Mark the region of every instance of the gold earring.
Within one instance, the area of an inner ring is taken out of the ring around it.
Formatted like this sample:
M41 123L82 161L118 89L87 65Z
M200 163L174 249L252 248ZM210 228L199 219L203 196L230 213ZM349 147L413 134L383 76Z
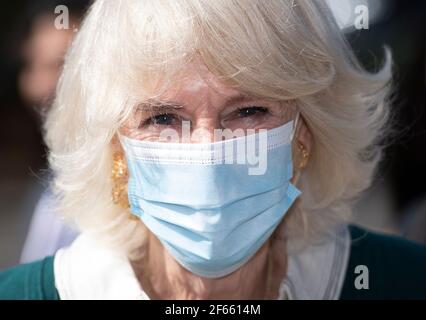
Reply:
M304 169L307 165L309 157L309 153L305 148L303 145L304 144L299 143L298 147L300 152L302 156L302 160L299 165L299 169Z
M127 190L127 183L128 179L127 166L122 153L116 152L113 156L113 161L111 178L113 182L112 195L112 199L115 204L127 209L129 208L129 204Z

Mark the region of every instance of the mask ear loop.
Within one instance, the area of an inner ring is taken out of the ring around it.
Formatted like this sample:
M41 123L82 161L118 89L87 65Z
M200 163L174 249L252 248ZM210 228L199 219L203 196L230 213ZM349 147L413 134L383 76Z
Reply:
M299 123L299 118L300 120L301 114L299 110L296 116L296 117L291 135L291 140L290 140L292 143L297 132ZM296 187L300 179L301 172L298 170L297 170L294 175L292 183Z
M297 130L300 117L300 112L299 110L296 116L296 119L295 119L291 135L290 140L292 143Z

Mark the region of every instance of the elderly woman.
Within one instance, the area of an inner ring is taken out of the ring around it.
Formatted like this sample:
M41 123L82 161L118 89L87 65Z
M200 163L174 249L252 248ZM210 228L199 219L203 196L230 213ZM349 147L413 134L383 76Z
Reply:
M352 203L370 184L380 156L379 139L386 133L388 85L391 77L390 56L377 74L369 74L360 67L323 2L307 0L232 1L228 0L155 0L98 0L93 5L67 57L54 105L46 122L46 140L50 149L50 164L55 173L53 185L59 204L58 210L66 220L78 227L81 233L71 246L44 260L15 268L0 274L0 297L23 299L311 299L426 298L426 248L399 239L371 233L348 224Z

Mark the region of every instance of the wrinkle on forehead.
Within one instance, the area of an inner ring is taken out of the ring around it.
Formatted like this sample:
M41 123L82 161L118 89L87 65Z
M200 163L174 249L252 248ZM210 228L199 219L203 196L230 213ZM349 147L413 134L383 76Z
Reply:
M176 79L170 87L164 93L163 98L169 100L173 100L176 96L197 95L208 92L225 98L228 96L234 96L242 93L236 87L224 82L222 79L211 72L204 63L197 60L188 65Z

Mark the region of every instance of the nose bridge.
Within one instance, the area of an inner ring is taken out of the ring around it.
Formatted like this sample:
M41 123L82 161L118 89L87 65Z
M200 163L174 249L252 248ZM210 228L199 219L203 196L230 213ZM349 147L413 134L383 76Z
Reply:
M226 102L226 97L229 93L229 89L204 67L202 66L200 70L197 69L196 75L187 79L190 79L183 84L183 92L190 101L188 105L191 105L191 143L208 143L214 141L214 129L222 129L221 114Z
M220 117L222 108L224 104L223 97L215 90L210 89L205 91L199 97L198 104L194 112L192 125L191 132L191 143L205 143L214 142L214 129L221 129L221 121Z
M220 122L218 114L211 114L211 115L203 117L198 118L194 123L194 127L192 128L191 137L191 143L207 143L214 142L214 129L220 129Z

